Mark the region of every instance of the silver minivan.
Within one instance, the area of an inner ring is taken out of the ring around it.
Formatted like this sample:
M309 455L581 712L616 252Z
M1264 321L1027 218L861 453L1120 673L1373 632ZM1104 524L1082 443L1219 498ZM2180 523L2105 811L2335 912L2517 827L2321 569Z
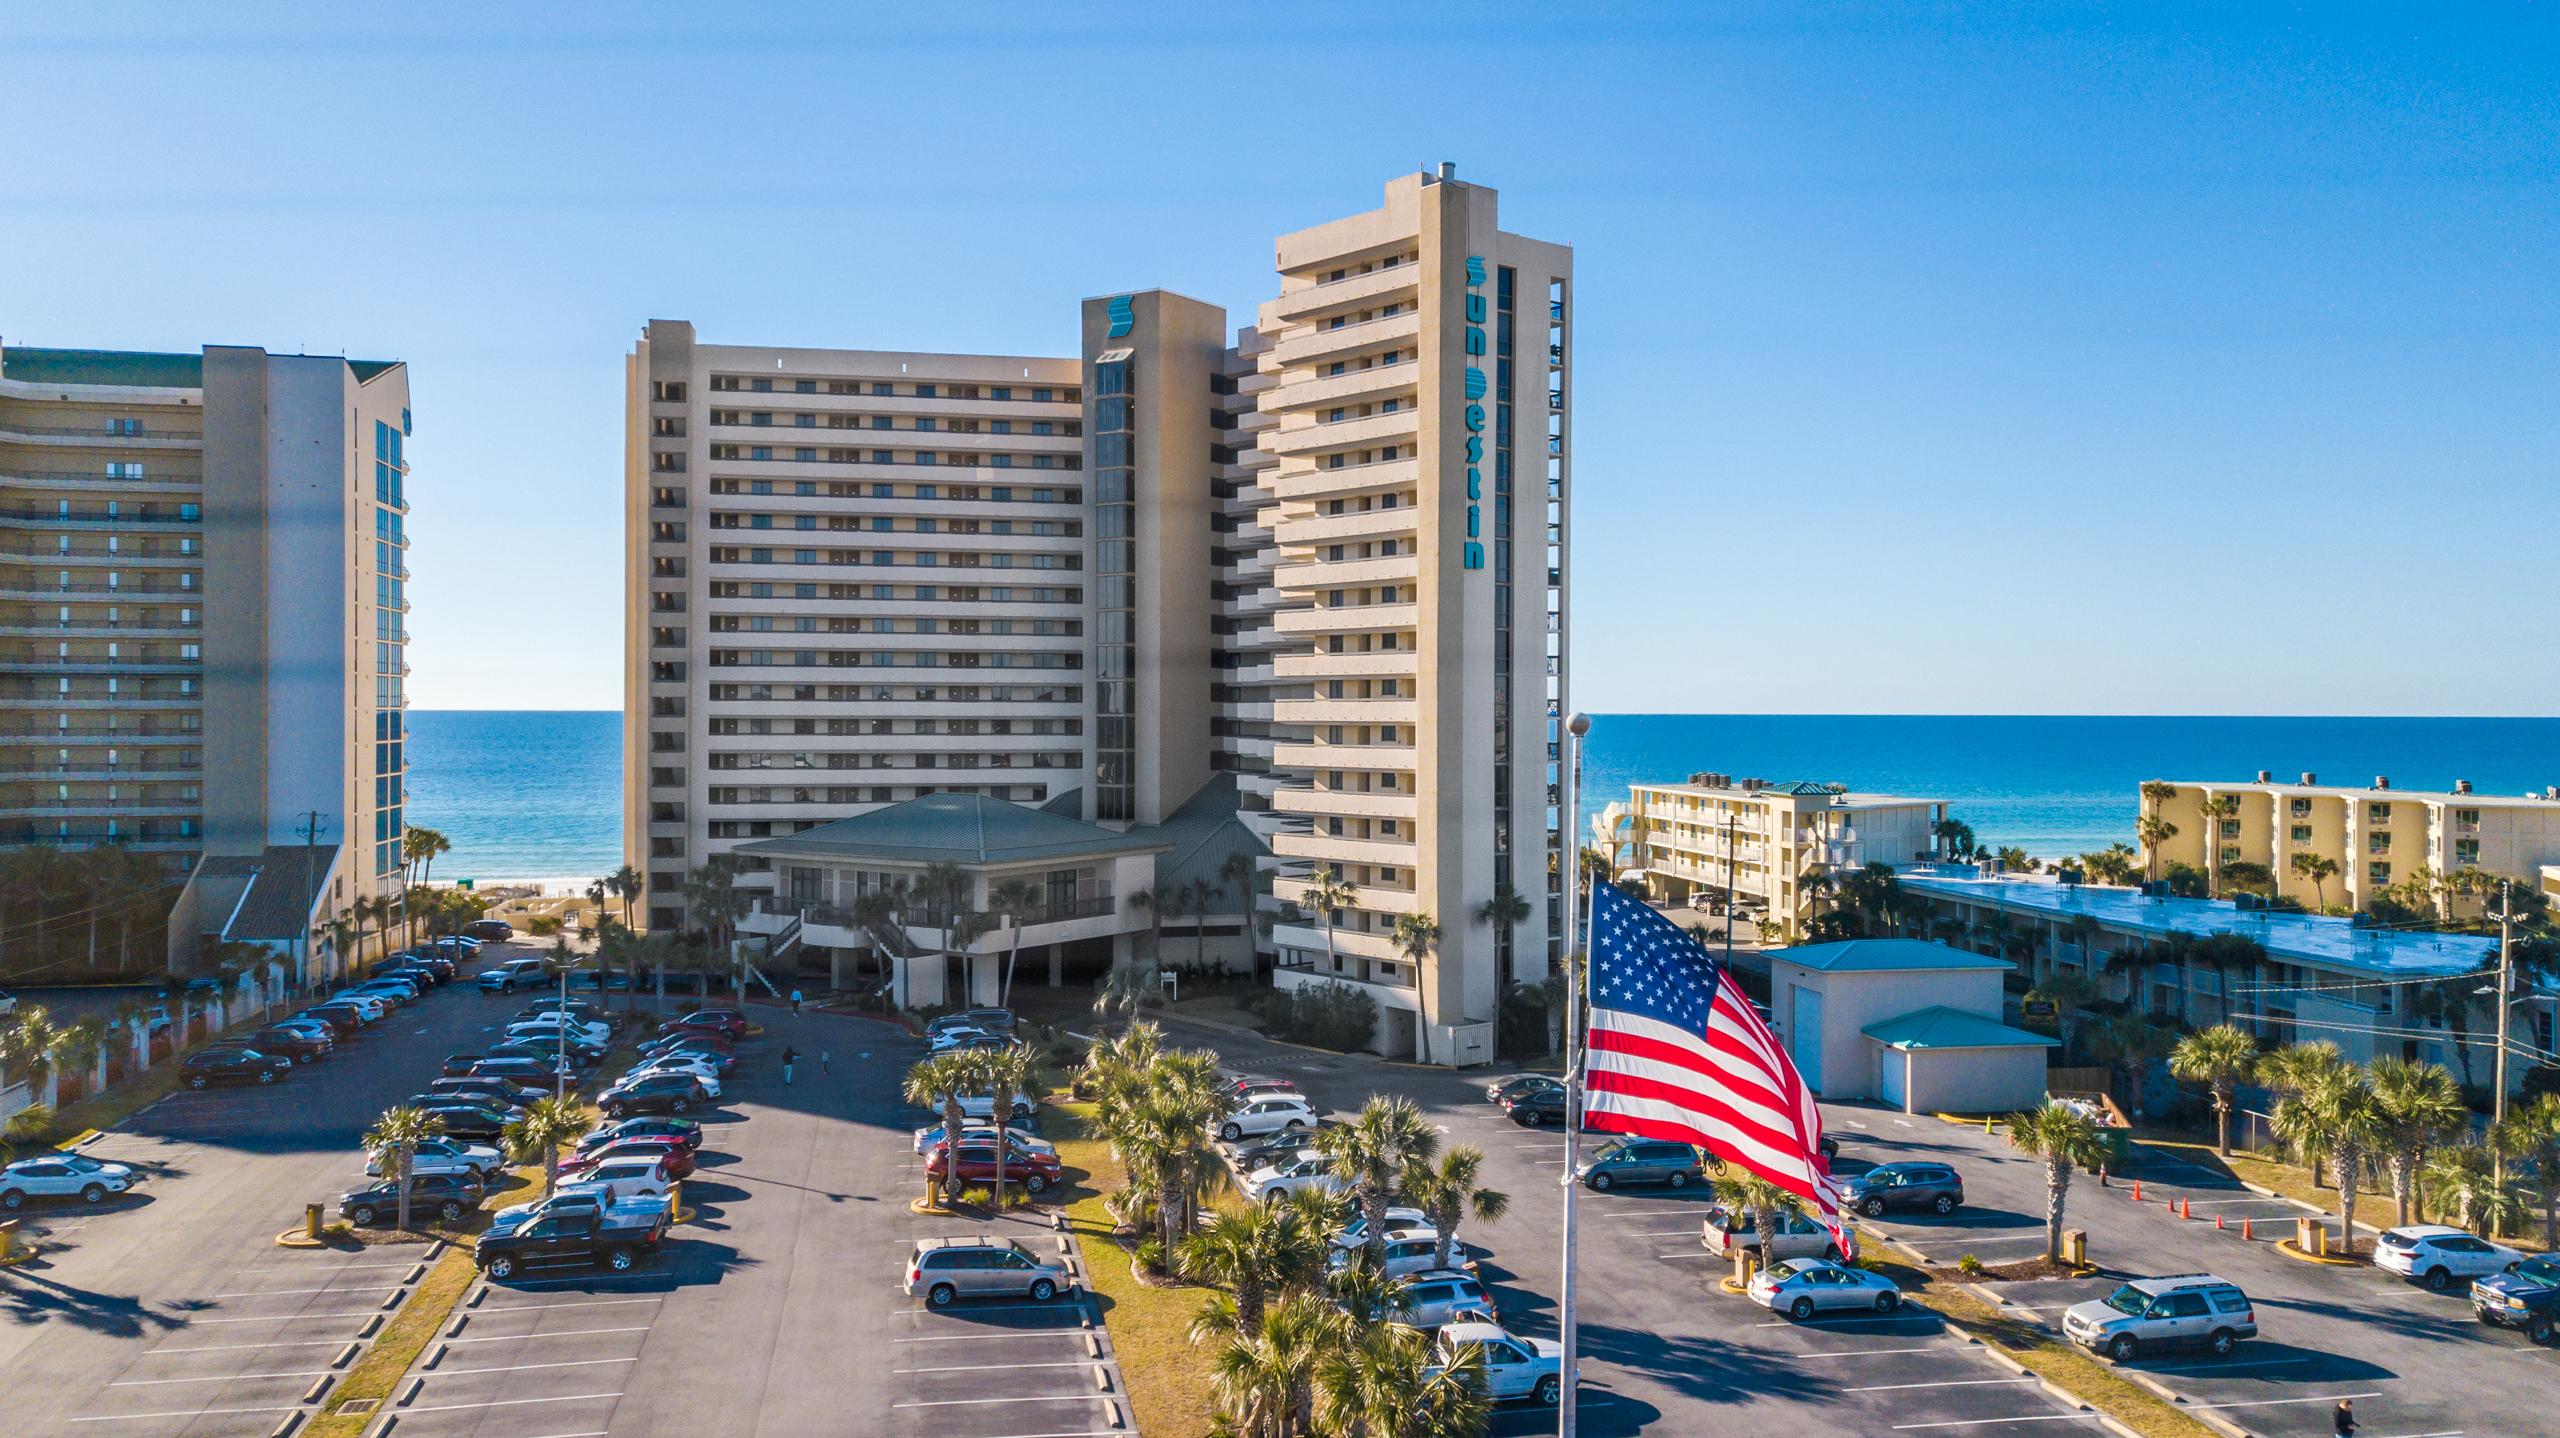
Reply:
M1036 1258L1018 1242L989 1235L920 1240L913 1249L902 1289L910 1296L923 1296L931 1307L944 1308L961 1298L1002 1297L1047 1303L1067 1287L1067 1273L1061 1265Z

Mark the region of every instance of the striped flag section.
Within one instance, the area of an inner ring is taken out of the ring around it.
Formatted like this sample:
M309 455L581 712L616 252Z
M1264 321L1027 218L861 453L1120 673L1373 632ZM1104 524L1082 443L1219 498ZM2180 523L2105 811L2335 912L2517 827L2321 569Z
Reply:
M1822 1126L1817 1104L1779 1042L1737 984L1690 933L1609 882L1595 882L1590 925L1590 1009L1584 1059L1585 1114L1592 1128L1650 1138L1692 1143L1803 1198L1811 1211L1837 1233L1842 1227L1839 1191L1821 1156Z

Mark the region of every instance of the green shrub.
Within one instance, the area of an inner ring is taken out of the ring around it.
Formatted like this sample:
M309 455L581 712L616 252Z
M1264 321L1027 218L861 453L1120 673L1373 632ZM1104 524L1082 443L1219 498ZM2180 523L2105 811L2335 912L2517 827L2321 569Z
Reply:
M1257 1010L1273 1037L1344 1052L1367 1047L1375 1037L1378 1012L1376 1000L1350 984L1330 982L1291 990L1269 990Z
M1968 1253L1959 1257L1956 1265L1960 1274L1969 1279L1979 1279L1982 1275L1985 1267L1975 1255Z

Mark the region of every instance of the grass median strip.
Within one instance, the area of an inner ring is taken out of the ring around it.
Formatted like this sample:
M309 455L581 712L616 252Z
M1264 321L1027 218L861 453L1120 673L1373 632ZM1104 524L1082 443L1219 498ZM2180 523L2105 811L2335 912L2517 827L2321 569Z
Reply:
M1137 1282L1129 1250L1114 1236L1114 1224L1104 1205L1109 1194L1125 1186L1125 1178L1105 1142L1088 1134L1093 1104L1054 1102L1048 1106L1063 1118L1056 1141L1061 1164L1086 1174L1066 1208L1070 1226L1085 1256L1084 1277L1111 1337L1138 1432L1189 1435L1209 1431L1212 1419L1209 1355L1189 1341L1188 1329L1207 1291L1195 1288L1154 1288Z
M2030 1321L2009 1316L1955 1284L1934 1281L1921 1271L1900 1263L1886 1262L1868 1265L1892 1278L1909 1297L1919 1298L1953 1326L2044 1380L2146 1438L2222 1438L2217 1430L2116 1371L2111 1365Z
M338 1386L329 1410L316 1418L306 1432L314 1438L356 1438L372 1420L373 1408L357 1413L343 1412L350 1402L371 1399L376 1405L388 1397L441 1327L477 1275L469 1249L455 1245L440 1258Z

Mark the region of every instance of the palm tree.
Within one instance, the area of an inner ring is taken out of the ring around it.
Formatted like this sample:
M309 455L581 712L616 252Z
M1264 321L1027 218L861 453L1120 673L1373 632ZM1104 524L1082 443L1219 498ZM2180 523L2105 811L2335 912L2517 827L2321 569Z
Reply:
M998 1131L995 1149L994 1197L999 1212L1005 1207L1006 1168L1009 1140L1004 1136L1017 1095L1031 1095L1037 1092L1039 1063L1036 1053L1028 1045L1016 1044L983 1053L979 1076L991 1100L990 1119ZM955 1154L957 1138L953 1136Z
M1205 1306L1192 1328L1195 1342L1222 1330L1251 1337L1259 1334L1271 1296L1311 1287L1324 1275L1330 1247L1326 1235L1310 1219L1311 1206L1292 1201L1257 1206L1244 1213L1220 1213L1207 1225L1183 1240L1179 1250L1179 1268L1190 1279L1226 1288L1228 1295Z
M2218 897L2219 878L2222 865L2221 822L2237 814L2241 806L2237 795L2207 795L2199 800L2198 808L2205 830L2205 867L2208 883L2208 897Z
M2416 1184L2430 1149L2468 1129L2470 1117L2453 1076L2440 1065L2390 1056L2374 1059L2369 1068L2372 1091L2381 1116L2380 1142L2389 1170L2399 1224L2413 1223L2418 1199Z
M1221 893L1219 885L1204 877L1194 877L1184 888L1184 908L1194 921L1195 952L1195 967L1205 969L1205 955L1206 923L1211 905Z
M955 1156L965 1121L961 1100L979 1089L983 1055L975 1050L932 1056L912 1066L903 1081L902 1095L907 1102L929 1109L938 1108L942 1114L944 1143ZM955 1198L960 1191L959 1166L955 1161L946 1163L945 1188ZM934 1194L928 1178L925 1197L929 1203ZM1001 1130L1006 1117L990 1114Z
M2370 1076L2363 1069L2344 1064L2316 1077L2302 1093L2279 1107L2278 1124L2283 1128L2285 1105L2297 1109L2296 1127L2315 1127L2324 1133L2338 1172L2340 1243L2350 1255L2355 1251L2354 1213L2361 1190L2361 1173L2363 1157L2385 1141L2384 1115Z
M2208 1084L2217 1120L2219 1154L2231 1155L2231 1118L2236 1091L2255 1071L2260 1057L2255 1040L2246 1032L2227 1023L2188 1035L2178 1041L2169 1056L2170 1071L2181 1079Z
M2313 1188L2321 1187L2323 1166L2330 1149L2325 1132L2307 1121L2306 1111L2288 1107L2319 1080L2345 1063L2337 1045L2327 1040L2294 1043L2261 1058L2256 1077L2277 1095L2273 1118L2276 1136L2308 1166Z
M1438 1150L1438 1133L1409 1098L1372 1096L1350 1122L1317 1132L1315 1145L1328 1161L1330 1172L1350 1189L1364 1219L1365 1249L1376 1262L1384 1263L1386 1213L1396 1184L1407 1172L1434 1159Z
M1218 880L1237 900L1240 925L1248 951L1248 973L1259 973L1255 917L1256 895L1253 884L1258 869L1254 854L1240 850L1228 854L1222 861L1217 872Z
M2315 907L2325 912L2325 882L2336 875L2339 867L2336 861L2315 852L2305 850L2293 852L2287 863L2292 876L2315 885Z
M543 1197L550 1198L556 1186L560 1147L575 1140L588 1127L584 1111L576 1100L557 1094L537 1099L504 1128L502 1139L509 1156L519 1163L541 1162L544 1172Z
M2080 1111L2062 1103L2049 1103L2041 1108L2014 1114L2008 1122L2008 1140L2013 1147L2042 1161L2046 1173L2048 1262L2059 1264L2062 1252L2062 1234L2068 1186L2074 1167L2096 1168L2108 1158L2107 1145L2095 1124Z
M2439 1221L2447 1220L2482 1237L2502 1227L2504 1218L2513 1209L2512 1193L2498 1189L2493 1176L2495 1157L2491 1148L2475 1141L2439 1146L2428 1159L2421 1175L2421 1194L2432 1203Z
M56 1113L50 1106L32 1103L0 1121L0 1164L14 1159L22 1148L35 1145L51 1135Z
M1432 985L1424 981L1421 972L1424 960L1441 938L1441 927L1428 911L1418 910L1397 915L1391 928L1391 941L1413 966L1415 987L1423 1002L1422 1021L1425 1033L1423 1046L1427 1058L1430 997Z
M1470 1145L1450 1149L1436 1160L1415 1164L1403 1174L1402 1184L1406 1198L1428 1216L1438 1235L1434 1267L1449 1268L1457 1229L1462 1218L1470 1214L1484 1222L1496 1222L1508 1211L1509 1196L1479 1183L1486 1155Z
M1161 969L1161 937L1166 919L1182 917L1186 890L1169 882L1159 882L1146 889L1131 893L1126 900L1128 907L1150 916L1149 955L1157 968Z
M2081 866L2090 881L2104 885L2127 885L2139 871L2130 848L2119 844L2104 850L2081 855Z
M1784 1214L1803 1210L1799 1196L1771 1181L1734 1165L1714 1181L1714 1191L1718 1199L1733 1213L1747 1212L1752 1216L1753 1232L1763 1237L1777 1231ZM1761 1251L1764 1266L1769 1250L1764 1247Z
M2532 1158L2543 1211L2545 1249L2560 1252L2560 1094L2544 1092L2528 1103L2510 1109L2505 1119L2492 1131L2493 1142L2507 1152Z
M715 854L686 876L682 888L689 918L709 937L716 964L731 971L736 989L742 998L744 987L743 975L736 972L735 945L730 935L732 927L745 910L745 897L737 890L738 860L729 853Z
M1301 896L1302 905L1317 915L1324 931L1329 969L1338 971L1339 961L1334 942L1335 914L1353 899L1356 889L1335 866L1328 865L1319 869L1311 876Z
M1273 1304L1255 1336L1232 1336L1212 1359L1211 1388L1224 1431L1238 1438L1306 1438L1314 1432L1313 1399L1319 1375L1329 1357L1347 1341L1349 1322L1341 1312L1312 1293L1299 1293Z
M0 1084L9 1070L16 1070L32 1098L55 1072L65 1040L65 1030L52 1022L47 1011L40 1007L30 1007L16 1012L0 1026Z
M1022 930L1030 913L1042 903L1042 891L1027 882L1015 879L1003 882L990 891L988 899L991 910L1005 919L1012 936L998 1001L999 1007L1009 1005L1011 988L1018 958Z
M1318 1416L1328 1431L1370 1438L1479 1438L1490 1421L1492 1406L1482 1370L1480 1347L1466 1344L1455 1361L1443 1367L1430 1340L1417 1330L1399 1325L1378 1325L1361 1334L1321 1369L1318 1379Z
M627 864L620 867L607 880L609 891L621 900L623 908L623 922L626 928L636 928L633 905L645 893L646 883L644 875L636 868Z
M912 890L927 906L935 927L948 928L955 926L959 911L965 906L971 883L968 873L960 864L938 860L923 867Z
M385 1172L394 1176L397 1186L397 1227L404 1232L410 1228L413 1164L418 1144L444 1135L444 1119L417 1107L403 1105L386 1110L361 1140L369 1155L379 1161Z

